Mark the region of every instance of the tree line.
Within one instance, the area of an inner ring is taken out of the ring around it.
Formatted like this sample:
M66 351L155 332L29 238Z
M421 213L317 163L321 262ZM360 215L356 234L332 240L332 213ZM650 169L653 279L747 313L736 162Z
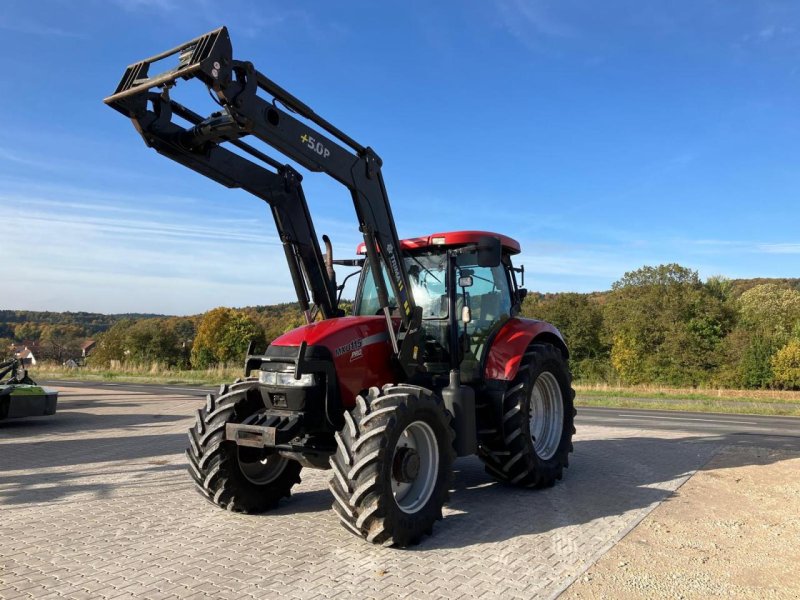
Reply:
M37 359L62 363L67 360L81 358L81 347L83 343L106 331L121 320L136 320L154 317L159 315L138 313L110 314L83 312L62 312L15 310L0 310L0 361L12 345L27 345L34 353Z
M263 349L268 342L285 332L301 325L305 321L295 303L268 306L250 307L239 309L219 307L200 315L185 317L163 317L134 320L122 319L98 337L98 343L88 360L89 364L106 367L121 364L147 366L156 363L166 368L203 369L219 365L241 363L251 341Z
M643 267L625 274L608 292L588 293L529 294L523 303L522 316L548 320L561 330L570 348L572 368L577 381L610 383L800 389L800 279L766 279L732 280L716 276L702 282L697 272L676 264ZM80 355L79 345L90 336L98 341L88 363L104 367L121 364L203 369L214 365L240 363L251 340L262 346L304 321L295 303L235 309L220 307L201 315L178 317L143 315L100 315L93 313L39 313L23 311L0 311L0 345L36 340L40 358L62 361Z
M248 307L240 309L218 308L201 315L181 317L139 313L107 314L83 312L55 312L12 310L0 310L0 360L15 346L27 345L38 359L60 363L82 357L81 346L91 338L97 342L86 363L104 367L123 363L138 366L157 364L170 368L206 368L212 365L235 362L241 359L251 338L262 344L301 324L303 320L295 303L284 303L279 305Z
M591 294L568 293L530 296L523 304L523 315L551 322L561 330L570 348L572 369L577 379L589 382L619 382L627 384L657 384L675 386L715 386L739 388L800 388L800 279L770 280L730 280L719 276L701 282L697 272L676 264L642 268L625 274L608 292Z

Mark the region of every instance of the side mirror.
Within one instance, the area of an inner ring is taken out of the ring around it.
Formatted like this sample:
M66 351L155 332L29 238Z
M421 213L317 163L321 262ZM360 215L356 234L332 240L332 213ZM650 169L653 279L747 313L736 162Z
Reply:
M479 239L477 246L477 262L480 267L492 268L500 265L502 257L502 250L500 240L490 236L486 236Z
M518 289L517 290L517 297L520 304L524 301L525 297L527 296L528 290L524 288L520 288Z
M459 277L458 283L459 287L466 288L473 286L473 276L469 275Z

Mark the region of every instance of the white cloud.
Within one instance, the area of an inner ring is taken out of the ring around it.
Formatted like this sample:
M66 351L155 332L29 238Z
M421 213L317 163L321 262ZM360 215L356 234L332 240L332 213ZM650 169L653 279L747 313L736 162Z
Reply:
M728 254L734 253L747 254L756 254L760 253L773 254L800 254L800 242L766 242L735 240L706 239L690 240L681 240L675 240L675 242L682 245L695 246L707 251Z
M175 12L181 5L175 0L114 0L114 4L128 11L132 12L145 10L150 11Z
M87 37L85 34L71 31L42 23L20 18L9 20L8 18L0 17L0 29L14 32L43 37L61 37L82 39Z
M236 208L235 202L221 210L209 211L209 201L191 197L147 196L147 206L139 196L122 192L107 194L104 190L0 178L0 214L4 214L4 229L0 239L0 256L12 258L0 263L0 308L21 308L45 310L92 310L104 312L157 312L173 314L199 313L218 305L238 306L293 301L294 294L281 246L269 211L260 203L247 203L251 208ZM355 216L348 222L330 217L317 220L318 232L332 235L338 257L351 257L358 239Z
M758 249L763 252L773 254L800 254L800 243L776 243L774 244L759 244Z
M535 0L502 0L496 4L502 21L506 29L513 35L526 43L530 42L532 37L539 38L543 37L552 38L575 37L577 33L574 28L554 16L550 7L558 4Z

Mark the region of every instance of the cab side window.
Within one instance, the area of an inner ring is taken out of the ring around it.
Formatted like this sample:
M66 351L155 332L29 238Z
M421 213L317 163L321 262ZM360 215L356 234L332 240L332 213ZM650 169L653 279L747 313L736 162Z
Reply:
M492 268L475 266L470 269L473 273L473 284L468 290L473 323L491 325L510 316L511 308L511 295L505 270L503 266Z
M471 310L471 321L466 328L466 332L469 337L470 351L476 361L481 361L486 348L486 341L498 324L503 322L511 316L512 301L510 285L506 269L502 264L496 267L483 267L477 266L474 255L466 255L458 260L459 277L462 281L467 277L471 277L472 286L458 288L458 293L463 297L464 291Z
M364 266L365 272L356 306L355 314L361 316L382 314L378 297L377 289L373 273L368 264ZM382 272L384 283L390 306L396 306L396 301L394 295L393 288L389 284L385 266L382 265Z

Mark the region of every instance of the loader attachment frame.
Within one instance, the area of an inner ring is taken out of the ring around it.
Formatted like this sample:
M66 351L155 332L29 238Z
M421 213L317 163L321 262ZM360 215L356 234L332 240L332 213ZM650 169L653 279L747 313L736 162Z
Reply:
M104 100L108 105L131 119L146 143L160 153L228 187L241 188L269 203L285 251L300 306L310 319L307 287L325 319L342 315L336 300L336 283L328 273L302 189L300 174L288 164L283 164L241 140L250 134L312 172L323 172L348 188L351 194L360 229L365 241L368 262L375 273L381 273L383 265L398 306L391 306L383 277L376 278L377 294L396 357L408 376L417 370L421 356L418 345L422 311L414 303L391 208L381 172L382 161L371 148L363 146L317 114L312 109L254 68L253 63L234 60L227 28L223 27L128 67L114 93ZM168 91L179 81L197 78L206 85L222 108L205 118L171 99ZM154 76L148 73L152 64L176 55L178 65ZM247 158L223 146L227 142L251 157ZM396 333L392 317L399 313L401 324ZM188 122L188 128L172 120L175 115ZM272 100L261 97L258 92L266 92Z

